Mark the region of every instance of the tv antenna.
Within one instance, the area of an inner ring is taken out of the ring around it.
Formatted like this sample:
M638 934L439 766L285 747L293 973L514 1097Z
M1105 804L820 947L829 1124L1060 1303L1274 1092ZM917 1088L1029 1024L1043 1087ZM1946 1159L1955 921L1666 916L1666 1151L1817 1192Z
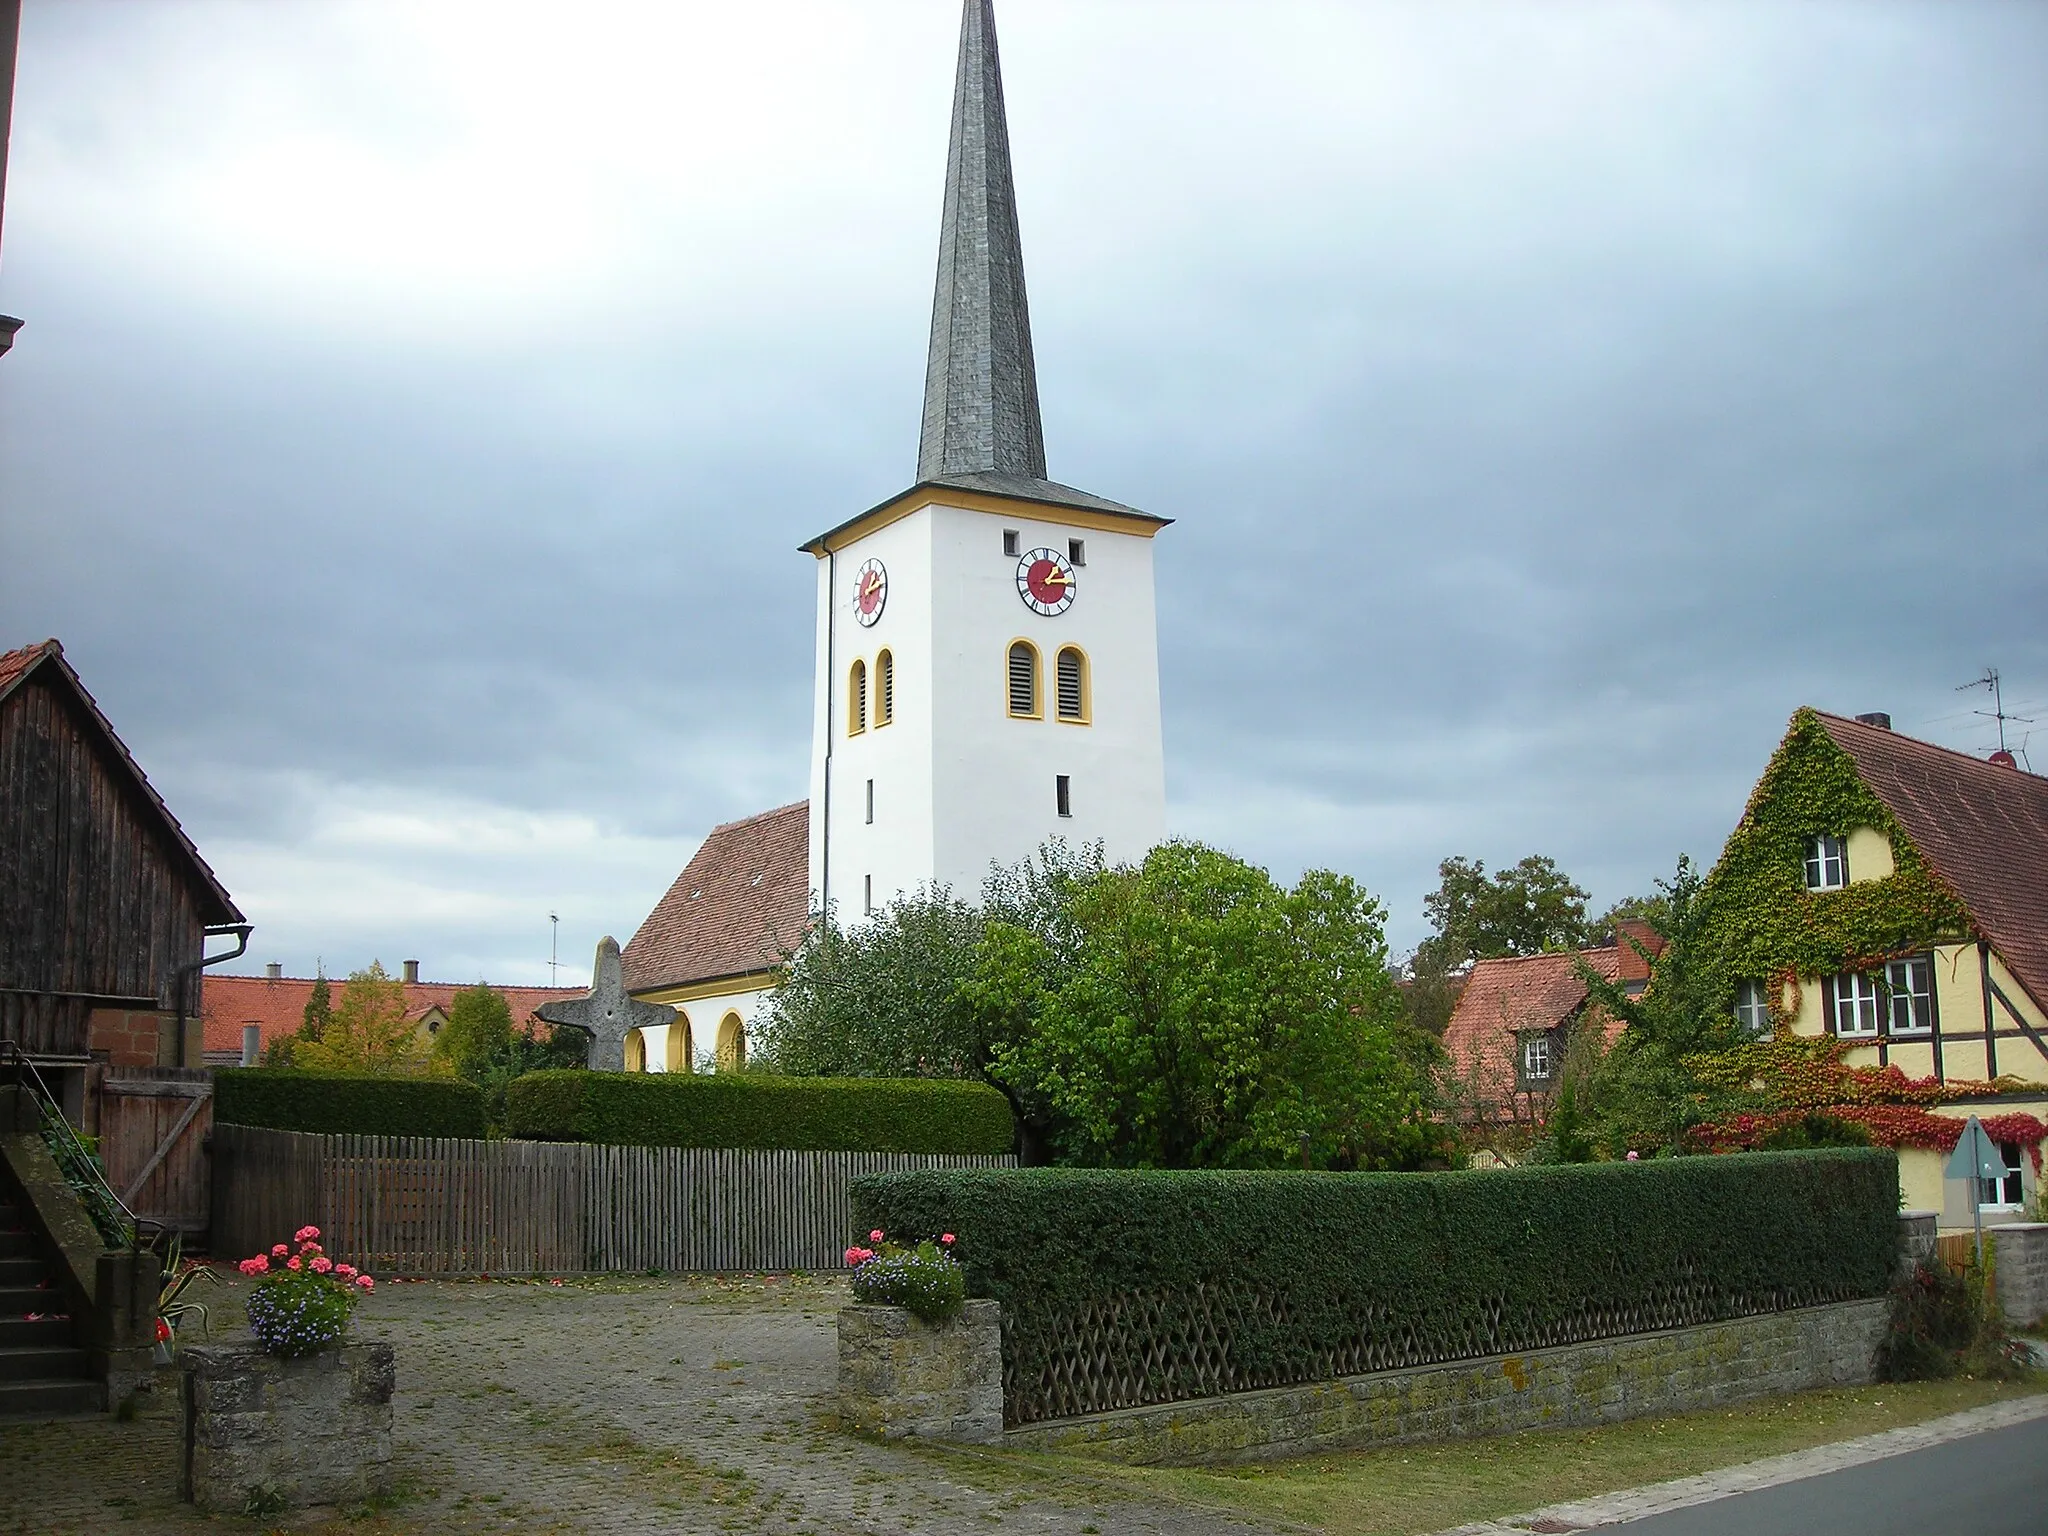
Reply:
M551 939L550 972L551 986L558 986L558 951L559 917L557 913L551 912L549 916L551 925Z
M1955 691L1966 691L1979 687L1989 688L1994 701L1994 709L1990 711L1973 711L1979 716L1996 719L1998 727L1999 741L1998 752L2009 760L2011 755L2006 745L2005 724L2009 719L2017 723L2036 723L2032 717L2013 716L2003 710L2000 674L1996 668L1987 667L1982 677L1957 687Z

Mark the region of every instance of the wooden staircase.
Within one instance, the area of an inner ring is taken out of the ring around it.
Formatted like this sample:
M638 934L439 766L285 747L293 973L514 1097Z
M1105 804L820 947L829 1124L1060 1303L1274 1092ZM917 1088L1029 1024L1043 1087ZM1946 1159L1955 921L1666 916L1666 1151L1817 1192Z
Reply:
M106 1410L106 1384L92 1374L89 1352L79 1346L75 1323L63 1314L65 1306L49 1268L11 1195L0 1191L0 1420L49 1417Z

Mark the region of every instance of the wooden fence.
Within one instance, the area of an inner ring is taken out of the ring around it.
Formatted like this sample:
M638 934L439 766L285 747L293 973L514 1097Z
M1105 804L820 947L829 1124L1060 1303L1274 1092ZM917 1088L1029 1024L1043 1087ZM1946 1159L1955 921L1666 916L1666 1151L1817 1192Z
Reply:
M212 1252L230 1260L265 1250L308 1222L321 1228L328 1253L374 1272L406 1275L599 1271L749 1271L838 1269L852 1234L849 1180L864 1174L916 1169L1012 1166L1012 1157L621 1147L558 1143L304 1134L221 1124L213 1132Z

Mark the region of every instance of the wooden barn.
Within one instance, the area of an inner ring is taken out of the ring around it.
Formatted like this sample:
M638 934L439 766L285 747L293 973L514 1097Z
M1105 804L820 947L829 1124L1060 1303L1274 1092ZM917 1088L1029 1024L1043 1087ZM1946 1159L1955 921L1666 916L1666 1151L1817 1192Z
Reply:
M171 1081L202 1064L197 978L201 965L242 953L249 924L122 743L53 640L0 655L0 1064L17 1053L30 1059L76 1121L97 1130L102 1093L118 1079ZM232 936L236 944L210 957L204 952L209 935Z

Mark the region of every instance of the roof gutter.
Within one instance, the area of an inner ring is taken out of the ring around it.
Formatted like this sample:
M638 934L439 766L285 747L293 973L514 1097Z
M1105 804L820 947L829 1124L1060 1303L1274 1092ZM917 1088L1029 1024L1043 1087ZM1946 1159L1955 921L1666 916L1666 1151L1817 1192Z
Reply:
M202 930L202 958L178 968L174 980L175 1009L176 1013L175 1053L178 1059L172 1064L180 1067L199 1064L185 1062L184 1029L187 1016L186 997L190 979L204 968L245 955L253 923L242 922L228 924L208 925ZM232 933L236 939L236 947L232 950L209 956L203 953L205 937Z

